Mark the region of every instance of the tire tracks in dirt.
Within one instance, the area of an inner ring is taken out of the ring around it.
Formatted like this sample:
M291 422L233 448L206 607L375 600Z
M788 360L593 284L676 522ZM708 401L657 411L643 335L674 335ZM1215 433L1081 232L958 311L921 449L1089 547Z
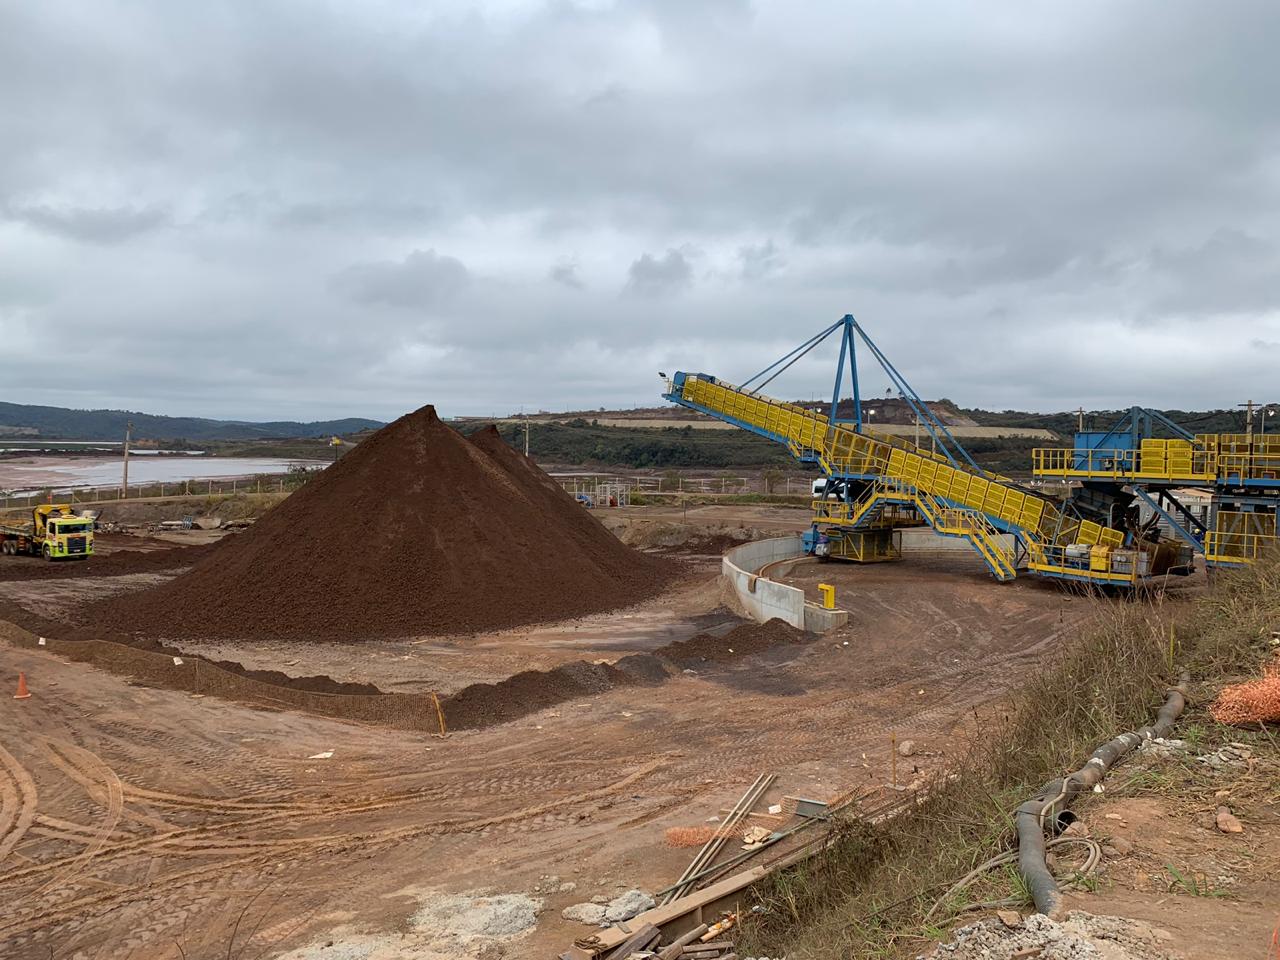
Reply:
M420 837L482 831L488 828L532 819L564 807L606 798L624 790L667 765L671 757L660 756L642 765L623 778L594 789L563 797L542 804L484 818L460 818L407 827L321 836L245 842L242 838L225 843L222 852L240 852L247 848L260 848L253 854L185 870L125 889L102 892L57 904L47 902L24 916L0 921L0 942L35 930L46 929L93 911L100 913L149 900L207 878L268 862L278 862L281 853L299 854L311 858L330 852L402 842ZM17 872L28 877L39 869ZM205 847L202 852L210 852L214 847Z
M96 852L99 864L114 863L141 854L157 854L181 852L184 848L212 853L222 849L244 846L247 841L241 836L226 838L225 832L279 823L300 827L351 815L375 812L413 802L425 802L451 799L448 791L439 788L388 798L379 798L359 803L345 802L302 816L290 811L282 811L231 822L168 830L164 833L126 839L99 847ZM528 819L570 803L585 802L603 794L600 790L561 798L541 806L488 818L457 818L412 827L396 833L395 837L470 832L515 820ZM0 889L69 865L80 859L79 855L32 865L12 871L0 879ZM606 793L622 788L663 765L667 759L662 758L645 764L636 773L606 789ZM291 838L288 843L305 845L327 838ZM341 835L346 839L381 836L377 833L369 834L352 833Z
M21 764L4 747L0 745L0 864L4 861L29 830L36 817L38 794L34 780Z
M106 808L106 812L103 820L85 846L82 852L73 858L31 895L38 897L55 887L67 883L85 870L91 861L102 849L119 822L124 811L123 789L118 776L94 754L76 745L47 738L38 738L40 746L51 761L75 780L83 785L93 800Z

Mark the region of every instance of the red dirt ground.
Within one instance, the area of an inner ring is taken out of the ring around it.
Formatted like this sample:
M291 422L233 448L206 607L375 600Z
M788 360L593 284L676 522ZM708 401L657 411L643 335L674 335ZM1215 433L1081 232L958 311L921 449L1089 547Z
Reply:
M552 956L586 929L559 919L563 906L630 887L662 888L680 875L690 854L663 844L666 827L699 825L729 808L761 771L779 775L767 804L788 795L828 798L889 782L891 734L916 741L918 753L897 768L900 784L939 770L970 735L977 711L1014 685L1094 608L1032 584L994 585L972 557L963 560L842 570L840 600L857 606L852 625L811 643L784 643L724 662L705 661L661 684L621 686L573 699L501 725L436 738L154 689L37 651L0 646L0 683L25 670L34 696L26 701L0 698L1 825L0 859L0 956L25 960L82 953L87 957L178 956L224 955L237 918L246 911L236 948L267 955L327 935L340 918L377 931L402 930L409 909L392 895L410 884L460 890L532 891L548 873L578 884L573 892L547 891L536 933L508 958ZM46 591L37 582L6 585L11 603L40 604ZM377 641L348 649L353 680L384 645ZM467 650L441 650L425 669L466 668ZM583 649L600 649L600 633L569 630ZM66 581L84 598L103 579ZM521 637L488 637L519 651ZM616 657L655 648L638 641Z

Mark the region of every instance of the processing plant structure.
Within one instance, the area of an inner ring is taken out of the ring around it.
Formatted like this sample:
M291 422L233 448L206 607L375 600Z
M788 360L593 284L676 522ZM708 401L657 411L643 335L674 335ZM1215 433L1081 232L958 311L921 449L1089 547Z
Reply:
M1108 431L1078 432L1071 448L1034 450L1033 475L1065 484L1070 494L1061 499L981 468L852 317L845 315L739 386L702 373L678 372L667 380L665 399L785 445L796 460L819 469L827 479L804 540L807 554L866 563L900 558L902 528L928 525L936 534L967 540L998 581L1013 581L1020 572L1102 586L1132 587L1156 577L1192 573L1197 553L1210 567L1250 563L1276 542L1280 484L1280 437L1254 433L1193 435L1155 411L1135 407ZM877 362L928 435L929 447L870 427L864 422L857 361L859 346ZM802 357L833 337L840 342L830 413L764 396L760 391ZM1199 516L1183 502L1189 489L1209 498ZM852 394L852 417L839 417L846 376Z

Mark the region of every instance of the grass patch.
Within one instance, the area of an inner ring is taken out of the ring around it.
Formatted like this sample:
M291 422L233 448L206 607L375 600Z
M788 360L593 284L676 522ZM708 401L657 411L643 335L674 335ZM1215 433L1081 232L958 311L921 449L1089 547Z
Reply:
M1178 892L1197 897L1214 898L1226 897L1226 892L1217 889L1207 877L1202 874L1187 870L1183 871L1171 864L1166 864L1166 871L1171 877L1168 888L1170 892Z
M925 923L924 916L939 895L976 866L1013 847L1012 810L1047 781L1079 766L1096 746L1118 734L1150 723L1176 673L1188 668L1192 677L1191 704L1203 706L1222 682L1253 675L1268 654L1267 636L1280 619L1280 565L1273 561L1219 577L1208 594L1192 602L1166 603L1156 600L1111 601L1100 623L1031 675L1000 720L977 732L970 750L919 804L880 825L850 816L837 824L837 840L826 852L757 885L752 894L765 909L741 931L739 953L821 960L899 957L919 949L968 903L1027 898L1016 872L986 874ZM1213 721L1193 706L1176 736L1196 734L1205 741Z

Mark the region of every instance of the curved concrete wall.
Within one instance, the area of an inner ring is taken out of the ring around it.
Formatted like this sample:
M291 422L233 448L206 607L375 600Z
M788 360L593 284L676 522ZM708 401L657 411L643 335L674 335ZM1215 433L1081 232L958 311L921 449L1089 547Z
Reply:
M722 574L732 587L740 603L752 618L761 622L777 617L798 628L823 633L847 622L848 614L841 610L827 610L805 600L803 590L759 576L757 572L767 565L781 560L802 558L804 554L800 535L755 541L733 548L725 553L722 560Z

